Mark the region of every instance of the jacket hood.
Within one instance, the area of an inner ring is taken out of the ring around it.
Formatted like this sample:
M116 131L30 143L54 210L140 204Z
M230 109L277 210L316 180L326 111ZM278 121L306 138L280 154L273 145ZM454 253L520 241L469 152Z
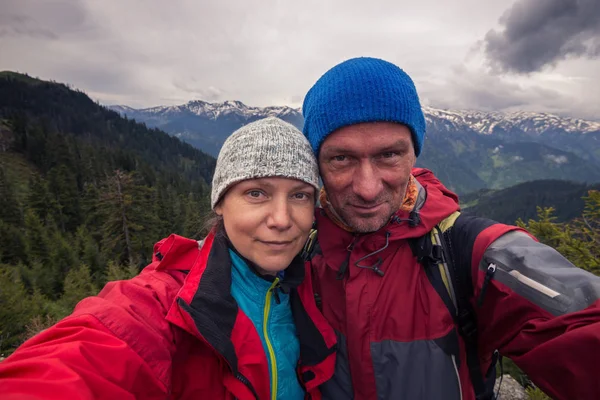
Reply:
M392 238L406 238L419 237L430 231L434 226L453 213L460 210L459 201L458 196L444 186L430 170L422 168L416 168L411 172L416 179L419 188L417 200L413 209L409 212L398 211L388 225L382 228L382 230L388 229L392 234ZM408 225L408 229L402 228L403 222ZM396 223L397 227L390 227L389 225Z

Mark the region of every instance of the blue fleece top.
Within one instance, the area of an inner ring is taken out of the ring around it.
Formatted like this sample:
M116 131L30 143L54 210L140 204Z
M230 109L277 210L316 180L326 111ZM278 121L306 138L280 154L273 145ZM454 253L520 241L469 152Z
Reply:
M283 399L300 400L304 398L304 392L297 378L296 369L300 354L299 342L297 336L291 310L289 295L277 290L278 302L270 289L272 283L254 273L242 258L230 249L229 251L232 262L232 278L231 293L241 310L247 315L254 325L261 339L269 366L271 388L273 380L273 368L264 332L264 317L267 295L270 296L270 308L267 321L267 334L275 356L277 376L277 399Z

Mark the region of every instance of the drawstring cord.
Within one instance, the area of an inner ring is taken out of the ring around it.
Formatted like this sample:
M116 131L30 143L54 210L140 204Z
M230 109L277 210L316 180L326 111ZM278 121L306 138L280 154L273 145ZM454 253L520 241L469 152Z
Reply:
M371 269L380 276L383 277L385 273L379 267L382 263L383 259L379 256L374 265L370 266L360 265L359 263L362 261L379 253L386 249L389 245L390 232L386 230L386 242L384 246L380 249L373 252L363 257L356 261L354 265L360 268Z

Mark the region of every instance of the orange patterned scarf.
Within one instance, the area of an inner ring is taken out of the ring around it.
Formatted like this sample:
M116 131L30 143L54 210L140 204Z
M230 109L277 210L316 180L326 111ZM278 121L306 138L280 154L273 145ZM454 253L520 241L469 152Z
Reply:
M324 186L320 192L319 200L322 207L329 218L339 227L349 232L353 232L352 228L346 225L338 215L330 204ZM416 184L415 179L412 175L410 175L407 189L403 203L400 208L400 211L410 212L414 207L418 194L418 188Z

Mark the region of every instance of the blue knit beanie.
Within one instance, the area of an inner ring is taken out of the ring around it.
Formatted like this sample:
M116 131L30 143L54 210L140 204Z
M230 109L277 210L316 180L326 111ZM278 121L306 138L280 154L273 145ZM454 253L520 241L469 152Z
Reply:
M412 133L416 156L420 154L425 133L425 121L416 89L412 80L404 71L395 65L381 59L360 57L348 60L336 65L324 74L307 93L303 105L304 126L303 132L309 141L317 158L320 147L327 135L345 126L366 122L386 121L399 123L407 126Z

